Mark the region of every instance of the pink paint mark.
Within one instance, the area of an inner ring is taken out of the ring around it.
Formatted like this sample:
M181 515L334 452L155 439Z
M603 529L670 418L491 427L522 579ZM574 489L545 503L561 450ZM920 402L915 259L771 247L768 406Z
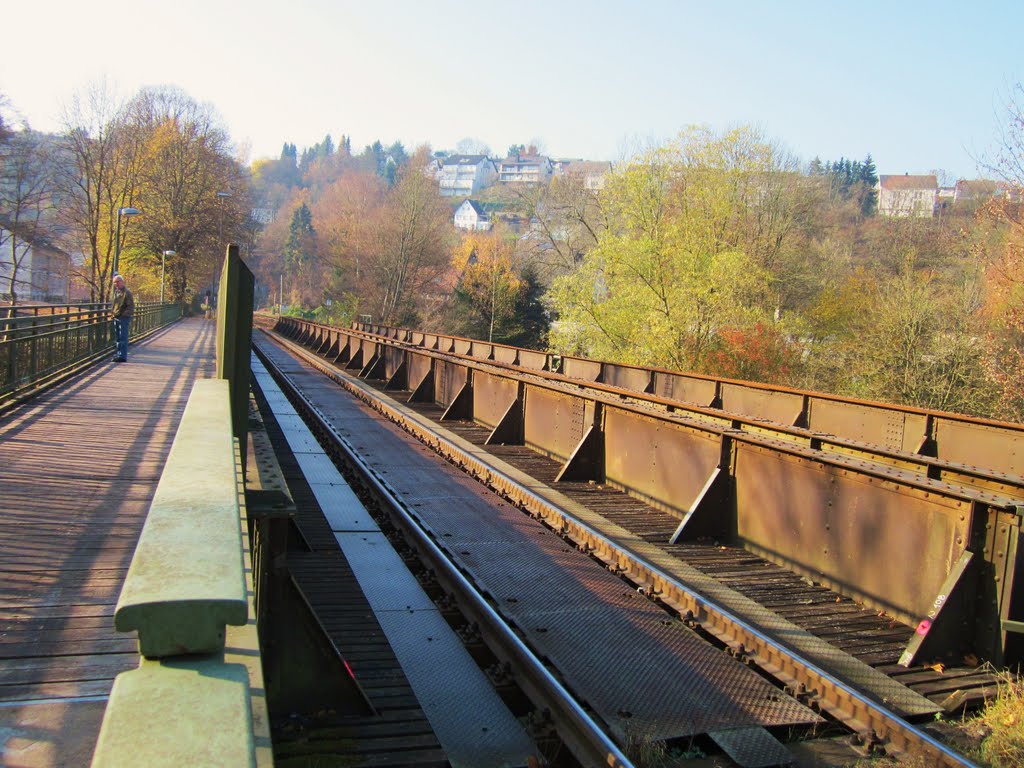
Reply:
M916 635L926 635L930 628L932 622L928 619L923 619L918 625L916 631Z

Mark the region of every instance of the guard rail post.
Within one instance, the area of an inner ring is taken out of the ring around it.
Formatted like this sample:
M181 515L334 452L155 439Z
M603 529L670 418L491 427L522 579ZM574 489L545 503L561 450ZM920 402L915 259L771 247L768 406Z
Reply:
M240 258L238 244L229 244L222 269L218 295L217 320L217 355L216 376L229 381L233 433L242 450L242 467L246 467L250 356L252 327L253 300L255 281L253 274Z

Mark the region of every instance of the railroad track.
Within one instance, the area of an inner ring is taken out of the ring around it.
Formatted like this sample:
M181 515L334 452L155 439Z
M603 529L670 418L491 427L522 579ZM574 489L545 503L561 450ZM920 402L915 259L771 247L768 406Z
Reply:
M575 360L573 370L631 386L611 386L543 371L552 355L484 343L407 332L407 342L288 318L279 321L284 334L366 379L385 381L384 390L410 388L409 402L436 402L446 408L441 420L471 420L492 428L487 444L523 444L563 462L557 481L586 479L620 489L680 519L671 542L709 535L742 542L749 550L893 616L917 630L898 663L908 667L927 659L949 665L973 656L1000 665L1022 658L1021 643L1008 635L1024 626L1012 618L1024 613L1016 578L1024 480L995 466L1018 466L1019 426L930 412L768 389L739 382L712 382L726 393L752 387L757 397L783 400L749 409L779 415L805 401L804 421L829 424L823 416L810 417L809 402L825 401L825 415L851 408L855 423L832 424L840 434L876 434L882 445L774 423L763 416L745 417L644 394L636 373L653 376L659 390L685 375ZM889 446L907 444L942 452L943 459ZM976 466L955 462L946 456L970 456ZM751 406L733 393L727 399L739 407ZM859 539L849 554L849 533ZM791 507L800 509L800 521L793 521ZM862 535L870 529L876 534L869 543Z
M441 431L436 424L442 409L430 403L411 408L390 396L407 399L409 391L384 394L296 344L277 337L277 344L327 375L349 391L561 535L683 621L693 632L778 681L781 696L806 703L849 728L866 749L884 749L896 753L920 755L935 764L963 765L968 763L907 720L929 718L942 709L914 688L935 694L936 679L925 676L907 686L879 671L893 666L912 629L861 609L852 602L737 548L689 542L667 545L665 535L679 520L612 489L585 482L558 483L558 491L550 488L558 464L521 446L482 446L489 432L471 422L446 421ZM337 432L326 415L309 409L325 437ZM430 550L444 551L427 536L417 546ZM577 735L566 739L577 750L586 739ZM408 535L424 537L421 527L410 523ZM574 718L561 716L555 718L560 729ZM543 701L535 683L524 686Z

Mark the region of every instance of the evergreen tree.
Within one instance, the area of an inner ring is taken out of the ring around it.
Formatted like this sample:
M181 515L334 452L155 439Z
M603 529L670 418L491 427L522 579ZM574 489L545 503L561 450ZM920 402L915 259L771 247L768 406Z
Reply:
M861 209L862 213L865 217L872 216L877 212L877 192L875 187L878 182L878 178L875 165L870 152L861 165L860 174L860 182L866 189L861 201Z
M283 254L288 265L294 268L298 268L311 259L316 234L312 221L311 211L306 203L302 203L294 212L289 228L289 236L284 248Z
M531 264L527 264L519 275L526 286L519 292L512 317L505 324L501 337L505 344L539 350L546 350L549 323L546 311L541 300L546 290L539 280L535 267Z
M316 146L303 150L298 164L298 168L301 175L305 175L308 171L312 163L316 156Z
M400 167L408 161L408 155L404 147L400 141L396 141L386 149L386 155L392 159L396 165Z
M335 147L331 136L329 132L319 146L319 157L329 157L335 153Z
M397 181L398 173L398 165L390 155L385 159L384 170L382 176L387 183L389 188L393 187Z

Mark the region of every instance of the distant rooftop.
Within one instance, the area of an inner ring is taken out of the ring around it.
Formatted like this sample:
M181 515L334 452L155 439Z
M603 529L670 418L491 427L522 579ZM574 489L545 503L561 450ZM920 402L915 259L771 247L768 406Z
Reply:
M486 155L480 154L474 155L452 155L447 157L442 160L443 165L476 165L488 159Z
M879 183L881 188L889 191L908 190L937 189L938 185L937 177L934 175L913 175L905 174L903 175L879 175Z

